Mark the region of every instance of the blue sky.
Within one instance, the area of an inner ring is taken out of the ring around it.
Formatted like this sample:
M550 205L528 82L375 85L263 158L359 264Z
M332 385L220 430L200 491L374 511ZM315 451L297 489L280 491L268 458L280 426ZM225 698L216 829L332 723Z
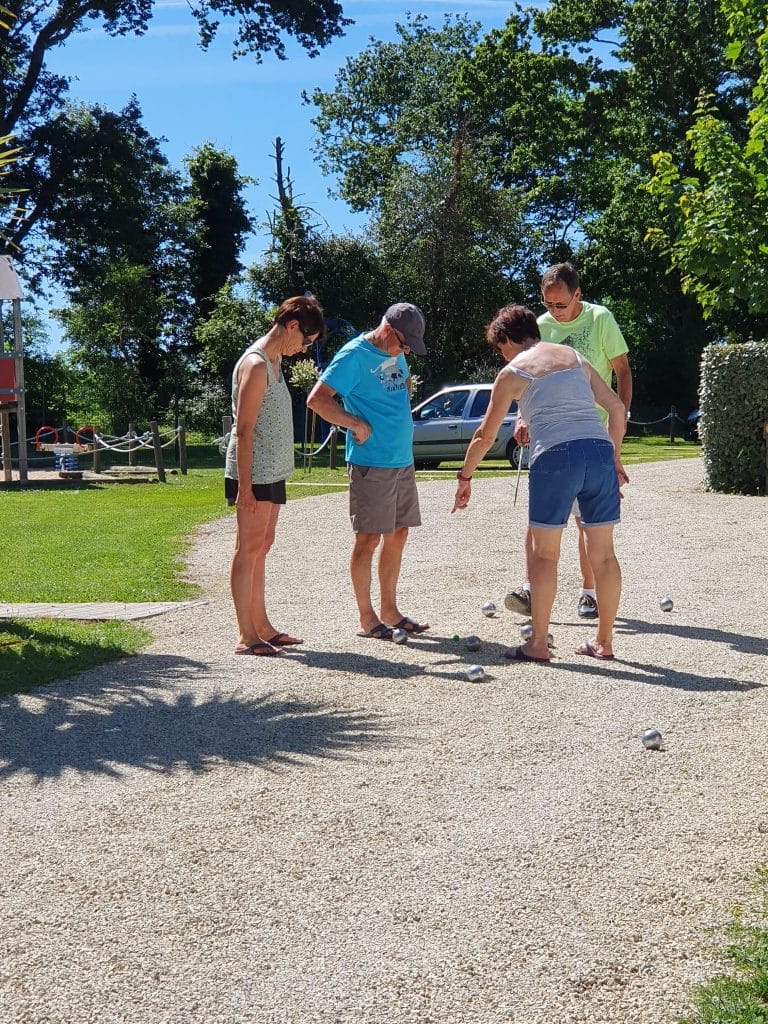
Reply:
M405 21L407 12L424 14L435 27L441 25L445 14L467 14L488 29L502 26L514 5L498 0L404 3L399 0L343 0L344 13L356 23L339 39L311 60L295 44L288 47L289 60L279 61L269 54L260 65L250 58L231 60L232 29L224 25L207 53L197 46L197 27L185 0L160 0L149 31L142 37L110 37L96 27L72 38L49 60L50 69L74 77L70 97L118 109L136 94L148 129L155 137L164 137L163 150L174 165L180 166L184 156L206 140L236 156L241 174L258 179L246 192L250 212L260 223L273 208L274 180L273 141L278 134L284 141L286 159L298 195L337 231L359 228L363 221L327 195L334 182L323 178L311 155L313 107L302 104L301 92L319 86L329 89L346 57L360 52L372 37L384 40L396 38L395 23ZM266 240L263 232L250 239L244 258L247 264L259 256Z

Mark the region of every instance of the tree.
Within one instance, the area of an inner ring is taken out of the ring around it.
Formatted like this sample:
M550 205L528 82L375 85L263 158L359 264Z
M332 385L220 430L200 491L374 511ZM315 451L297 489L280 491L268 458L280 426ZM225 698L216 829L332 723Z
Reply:
M243 248L245 236L253 228L241 192L250 179L240 177L236 160L231 154L217 149L209 142L195 149L186 161L190 180L190 204L194 228L191 240L191 289L198 319L205 319L213 309L216 295L229 279L237 275L242 268L239 258Z
M718 94L702 94L693 124L687 135L690 151L685 162L670 151L660 151L654 156L655 172L649 189L657 201L663 225L650 228L648 238L682 276L684 291L697 299L707 317L722 319L735 335L747 336L755 330L764 336L768 315L768 145L768 14L764 3L753 0L720 0L727 21L730 41L727 54L734 63L745 57L756 59L759 71L752 91L745 132L737 131L724 115ZM693 173L686 169L692 159Z
M264 258L249 268L248 279L260 301L277 306L288 296L310 291L320 301L327 319L342 319L362 329L376 322L388 303L389 287L379 255L371 241L351 235L322 232L310 222L312 210L295 199L290 169L283 166L284 152L282 140L278 138L275 144L277 210L268 219L272 235L271 247Z
M509 297L509 271L523 260L519 227L519 204L495 178L485 160L484 125L462 93L461 69L471 56L479 38L479 26L463 18L447 18L441 30L430 29L421 16L397 27L399 38L396 42L375 42L341 69L333 91L314 90L311 98L319 112L314 121L320 135L318 157L326 171L340 175L340 194L356 209L372 213L372 235L389 282L389 300L406 299L421 305L428 323L429 356L423 373L432 382L466 373L478 363L483 325L494 307Z
M511 18L503 32L490 34L463 71L468 97L488 122L487 142L503 182L524 194L527 221L539 235L544 263L572 257L582 270L586 296L616 306L626 332L636 373L638 400L651 405L695 402L699 354L711 334L694 303L682 291L679 274L667 274L668 263L644 242L648 225L655 219L655 209L645 187L653 154L661 144L685 160L685 135L693 119L701 86L718 93L725 116L734 127L742 122L745 81L750 75L749 61L742 61L735 75L725 60L725 25L716 5L682 0L556 0L544 12Z
M83 296L78 303L58 313L70 345L69 358L81 381L78 403L83 414L95 424L122 434L130 421L140 422L159 417L161 411L169 407L173 378L168 371L167 351L158 343L167 314L167 299L158 288L149 268L122 259L105 266L103 286Z
M144 34L148 29L155 8L152 0L137 4L124 0L64 0L54 5L25 0L18 4L17 18L9 24L0 24L0 136L15 134L28 155L29 163L18 173L17 186L31 188L23 200L26 218L22 225L6 223L6 232L17 245L45 213L63 182L64 164L49 167L45 153L38 148L38 135L63 107L70 81L46 70L46 57L52 49L65 45L70 36L98 22L109 35ZM233 57L251 55L259 61L264 53L272 51L281 59L285 58L284 36L293 36L312 56L341 33L348 22L336 0L313 0L298 5L294 0L246 0L236 5L227 0L207 0L190 8L200 28L200 44L205 50L216 36L222 21L234 22Z
M51 181L35 180L34 191L45 200L28 216L25 231L31 228L35 218L41 218L48 241L45 253L45 272L73 295L99 285L105 265L123 258L136 265L152 265L159 272L159 261L186 243L185 185L179 173L170 167L159 142L145 130L139 105L134 97L121 112L112 112L99 105L68 105L37 133L38 165L52 171Z

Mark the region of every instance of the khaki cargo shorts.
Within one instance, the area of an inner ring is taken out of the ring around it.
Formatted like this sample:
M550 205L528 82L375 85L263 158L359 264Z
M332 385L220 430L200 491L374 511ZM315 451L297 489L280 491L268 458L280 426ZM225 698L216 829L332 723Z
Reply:
M385 468L366 466L348 463L350 519L354 533L387 534L398 528L421 526L421 521L414 466L399 468Z

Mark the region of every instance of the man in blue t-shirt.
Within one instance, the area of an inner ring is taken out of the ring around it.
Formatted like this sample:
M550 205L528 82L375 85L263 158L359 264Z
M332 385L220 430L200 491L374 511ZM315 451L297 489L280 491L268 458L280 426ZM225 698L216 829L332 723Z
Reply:
M409 303L396 303L388 308L377 328L351 340L339 350L309 395L306 405L328 422L347 429L345 458L348 464L350 517L355 538L350 565L351 578L360 618L360 636L392 641L394 628L417 634L429 628L403 614L397 606L397 590L402 554L410 528L421 524L412 448L413 424L410 403L411 382L405 355L412 351L425 356L425 321L420 309ZM374 610L371 595L373 553L381 543L378 568L380 591L379 614ZM335 399L337 393L343 401L343 409Z

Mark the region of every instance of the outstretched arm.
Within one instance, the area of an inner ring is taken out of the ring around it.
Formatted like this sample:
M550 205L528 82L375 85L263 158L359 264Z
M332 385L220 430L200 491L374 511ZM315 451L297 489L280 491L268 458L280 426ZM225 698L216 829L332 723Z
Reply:
M471 476L492 445L513 401L519 398L527 383L510 371L502 370L497 377L492 390L489 406L481 423L475 432L466 453L457 486L452 512L467 507L471 492Z

